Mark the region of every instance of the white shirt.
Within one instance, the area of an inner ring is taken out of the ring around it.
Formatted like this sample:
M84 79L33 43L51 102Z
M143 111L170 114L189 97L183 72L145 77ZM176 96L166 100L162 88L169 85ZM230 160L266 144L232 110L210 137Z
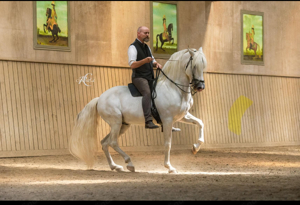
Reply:
M134 45L130 45L128 49L128 63L130 67L131 65L131 64L137 60L137 50L135 46ZM151 50L149 46L150 53L153 59L152 63L156 62L156 61L153 56ZM136 39L142 43L138 38Z

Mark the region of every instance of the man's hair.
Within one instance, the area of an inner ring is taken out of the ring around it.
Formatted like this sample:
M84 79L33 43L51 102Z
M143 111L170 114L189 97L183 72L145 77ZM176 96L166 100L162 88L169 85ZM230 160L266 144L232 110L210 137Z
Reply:
M138 26L137 32L141 32L141 28L146 26L140 26L139 28Z

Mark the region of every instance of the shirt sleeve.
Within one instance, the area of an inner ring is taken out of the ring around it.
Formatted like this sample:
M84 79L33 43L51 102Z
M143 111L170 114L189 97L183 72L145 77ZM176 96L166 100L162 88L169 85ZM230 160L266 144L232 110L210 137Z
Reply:
M150 52L153 59L152 63L155 63L156 61L153 55L152 56L152 52L150 48L149 46L149 48Z
M134 45L130 45L128 49L128 63L130 67L132 63L136 61L137 57L137 51Z

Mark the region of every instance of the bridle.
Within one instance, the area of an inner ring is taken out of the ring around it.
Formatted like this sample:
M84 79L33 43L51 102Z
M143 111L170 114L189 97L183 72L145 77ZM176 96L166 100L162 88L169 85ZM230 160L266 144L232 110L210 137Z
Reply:
M192 96L197 93L194 89L193 90L191 87L196 85L200 83L205 83L205 81L203 80L199 80L195 78L194 73L192 68L192 64L193 58L191 55L190 58L185 68L185 70L187 69L190 63L191 63L192 76L192 80L189 84L188 86L179 84L175 82L166 75L162 70L163 69L157 68L155 81L154 82L154 92L155 90L156 85L160 72L169 80L182 91L186 93L191 93L192 95ZM181 87L178 86L189 87L190 87L191 89L191 92L183 90ZM177 60L167 60L170 61L179 61ZM202 57L202 62L204 65L203 59ZM156 98L156 95L155 96Z
M196 85L200 83L205 83L205 81L203 80L197 80L195 77L192 67L192 62L193 58L191 55L190 58L186 66L185 71L187 69L190 62L191 62L192 77L192 79L191 83L188 84L192 85ZM204 65L203 59L202 57L202 62Z

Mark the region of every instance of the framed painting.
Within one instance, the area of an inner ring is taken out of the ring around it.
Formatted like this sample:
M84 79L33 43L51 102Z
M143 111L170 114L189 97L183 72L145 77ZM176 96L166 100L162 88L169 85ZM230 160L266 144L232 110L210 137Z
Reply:
M70 44L70 40L69 1L33 1L33 41L34 49L58 50L59 51L71 51Z
M242 35L241 40L242 38L241 47L241 63L244 64L260 65L264 65L264 16L263 12L258 12L241 10L241 33Z
M178 46L177 48L178 42L178 31L177 27L178 23L177 12L177 2L167 1L162 2L154 1L150 2L151 14L150 21L151 19L151 37L150 44L153 56L156 58L163 58L168 59L173 53L177 52Z

